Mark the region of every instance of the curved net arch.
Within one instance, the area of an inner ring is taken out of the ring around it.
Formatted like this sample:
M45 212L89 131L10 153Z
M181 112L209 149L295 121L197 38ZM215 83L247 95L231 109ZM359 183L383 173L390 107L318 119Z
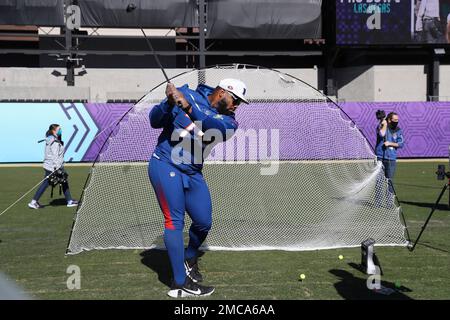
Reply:
M204 83L214 87L223 78L238 78L246 83L250 105L240 105L236 113L239 129L231 139L215 146L206 158L203 172L210 189L213 203L213 226L202 249L243 250L308 250L359 246L363 240L371 237L380 245L406 245L405 228L400 219L400 208L395 203L395 195L389 191L388 183L368 141L350 119L324 95L295 77L270 69L245 65L230 65L186 72L170 80L178 87L187 84L193 89ZM156 87L138 102L114 128L100 151L87 182L75 219L67 252L73 254L92 249L145 249L162 246L163 218L147 174L148 162L156 144L160 130L151 128L148 115L151 108L165 98L165 83ZM185 233L190 225L190 218L186 215Z

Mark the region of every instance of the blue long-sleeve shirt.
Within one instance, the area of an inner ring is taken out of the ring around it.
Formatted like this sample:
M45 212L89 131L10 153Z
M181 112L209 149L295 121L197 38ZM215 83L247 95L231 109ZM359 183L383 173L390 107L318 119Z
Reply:
M404 144L404 140L401 128L394 130L387 128L386 131L385 136L382 136L378 126L377 128L377 142L375 150L376 155L378 159L397 160L397 149L399 148L403 148ZM398 147L385 147L384 144L385 141L393 142L398 144Z
M224 141L231 136L238 127L238 123L235 119L234 114L230 115L219 114L216 109L211 106L207 97L215 90L213 88L205 85L199 85L196 90L190 89L187 84L178 89L192 106L192 112L188 115L177 106L171 107L166 99L152 108L149 115L151 126L154 128L162 128L163 130L159 136L157 145L154 151L153 156L159 159L170 163L187 174L201 171L204 159L207 155L203 155L205 148L210 142L207 134L202 138L198 133L200 129L204 134L207 130L214 129L213 135L220 135L221 141ZM187 129L189 132L185 139L179 138L180 130ZM193 125L193 121L198 124L194 130L191 130Z

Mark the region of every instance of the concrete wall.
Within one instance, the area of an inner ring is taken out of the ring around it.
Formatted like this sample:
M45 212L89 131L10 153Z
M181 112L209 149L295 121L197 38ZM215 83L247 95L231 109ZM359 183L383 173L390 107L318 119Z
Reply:
M50 74L54 68L0 68L0 99L65 99L64 96L68 99L79 99L86 100L90 102L105 102L109 100L126 99L138 99L154 87L164 81L164 77L160 69L87 69L87 74L83 76L77 76L75 79L75 87L67 87L66 83L62 77L56 77ZM279 70L301 79L316 88L318 85L318 73L316 68L309 69L281 69ZM188 69L167 69L166 72L170 78L187 70ZM57 69L64 75L65 69Z
M89 101L90 95L90 87L50 87L36 86L38 87L31 86L27 87L23 86L0 86L0 100L24 100L43 101L54 100L77 101L79 100L84 101Z
M165 80L159 69L88 69L86 75L75 77L75 87L68 87L63 77L56 77L50 74L54 68L0 68L0 98L5 99L26 98L30 99L41 98L41 96L45 96L49 97L58 96L57 92L64 89L66 93L71 92L71 96L78 96L91 102L105 102L109 99L138 99L159 83ZM186 70L183 69L168 69L166 71L169 77L174 76ZM65 69L56 69L63 74L65 74ZM35 89L33 90L24 90L30 87ZM20 89L24 89L21 93Z
M397 102L420 101L427 101L426 87L427 81L427 77L424 66L410 65L406 66L373 66L342 68L337 70L337 75L338 97L340 101L380 102L385 101ZM441 89L444 84L441 83ZM441 78L443 72L441 70Z
M373 68L367 67L355 67L351 68L338 68L336 71L336 79L338 95L338 101L359 101L363 102L368 101L373 101L374 97L374 72Z
M440 72L440 91L441 101L450 101L450 65L441 65Z
M92 102L105 102L109 100L130 99L138 99L158 84L164 81L164 77L159 69L87 69L87 74L81 77L76 77L76 87L68 87L62 77L56 77L50 74L55 69L49 68L0 68L0 99L69 99L85 100ZM336 69L336 81L338 89L338 101L380 102L385 101L397 102L420 101L427 101L426 90L427 77L424 66L409 65L407 66L367 66L340 68ZM319 86L319 73L317 67L308 69L278 69L281 71L301 79L315 88ZM442 65L440 71L440 91L441 101L450 101L450 66ZM166 69L167 74L171 77L186 71L186 69ZM65 73L65 69L58 69L61 73Z
M411 65L409 66L374 66L374 102L385 101L398 102L421 101L427 101L427 75L424 66Z

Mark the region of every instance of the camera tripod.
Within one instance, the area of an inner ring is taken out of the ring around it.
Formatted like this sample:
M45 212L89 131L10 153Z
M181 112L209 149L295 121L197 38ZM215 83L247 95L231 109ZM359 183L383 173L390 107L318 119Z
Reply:
M433 207L430 213L421 229L421 231L418 236L413 246L411 248L410 246L410 251L413 251L426 228L431 218L438 206L441 200L447 189L450 191L450 172L446 172L445 175L446 176L448 180L446 184L444 186ZM449 201L448 205L450 210L450 193L449 196Z

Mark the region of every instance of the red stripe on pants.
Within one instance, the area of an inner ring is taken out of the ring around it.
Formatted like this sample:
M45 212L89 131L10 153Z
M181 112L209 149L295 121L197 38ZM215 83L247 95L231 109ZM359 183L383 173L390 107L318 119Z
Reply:
M158 193L158 197L160 202L161 208L163 212L165 220L165 228L167 229L174 230L175 228L173 224L171 216L169 207L163 191L161 187L159 187Z

